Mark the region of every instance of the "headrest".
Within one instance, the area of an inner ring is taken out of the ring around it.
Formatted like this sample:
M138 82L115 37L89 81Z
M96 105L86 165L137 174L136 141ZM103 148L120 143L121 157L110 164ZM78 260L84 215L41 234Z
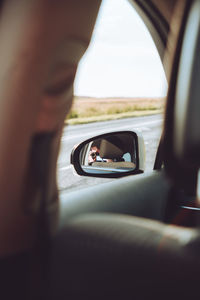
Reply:
M100 157L104 158L108 158L112 159L117 158L121 158L123 156L124 152L118 147L112 143L104 139L101 141L100 148Z

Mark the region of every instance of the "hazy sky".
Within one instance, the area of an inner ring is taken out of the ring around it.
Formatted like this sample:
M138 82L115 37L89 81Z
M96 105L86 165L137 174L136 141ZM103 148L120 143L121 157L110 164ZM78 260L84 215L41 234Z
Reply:
M84 96L107 97L134 97L141 96L157 97L166 95L166 81L162 65L158 54L150 35L142 21L127 0L104 0L98 17L93 35L92 41L88 50L80 63L75 83L75 95Z

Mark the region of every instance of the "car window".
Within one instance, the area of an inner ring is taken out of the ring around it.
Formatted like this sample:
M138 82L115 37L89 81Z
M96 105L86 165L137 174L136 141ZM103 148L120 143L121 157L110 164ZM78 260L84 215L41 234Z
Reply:
M96 24L91 43L87 51L79 65L74 88L74 104L70 113L63 132L61 147L58 163L58 184L60 190L71 190L105 182L113 179L82 177L77 175L70 164L70 154L74 145L101 133L119 130L131 130L142 133L145 142L146 152L146 170L152 170L161 132L163 107L164 107L167 88L165 75L159 55L152 39L148 31L140 17L128 1L120 0L110 0L108 1L103 1ZM128 160L128 153L126 157Z

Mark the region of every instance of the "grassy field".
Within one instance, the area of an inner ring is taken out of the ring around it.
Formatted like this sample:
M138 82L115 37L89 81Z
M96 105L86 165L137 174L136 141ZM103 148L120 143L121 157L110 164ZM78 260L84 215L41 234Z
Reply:
M129 117L149 115L152 114L160 113L164 110L165 98L95 98L79 97L75 97L73 106L66 122L66 123L71 124L80 124L98 121L110 120Z

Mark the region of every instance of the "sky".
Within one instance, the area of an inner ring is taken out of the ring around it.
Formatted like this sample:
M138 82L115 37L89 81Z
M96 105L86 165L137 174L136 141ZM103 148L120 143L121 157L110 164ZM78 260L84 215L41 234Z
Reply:
M152 39L142 20L134 9L127 0L103 0L93 34L90 46L80 62L74 86L75 95L79 96L100 97L161 97L166 95L167 85L164 72L159 55Z

